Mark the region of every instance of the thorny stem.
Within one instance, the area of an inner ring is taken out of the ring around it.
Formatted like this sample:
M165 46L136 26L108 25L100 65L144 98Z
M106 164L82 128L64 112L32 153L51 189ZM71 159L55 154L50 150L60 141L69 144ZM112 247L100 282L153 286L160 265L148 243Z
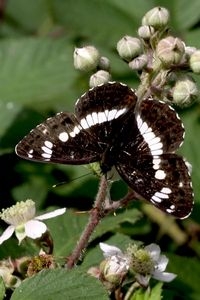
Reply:
M106 197L107 195L107 181L105 176L102 176L101 179L99 188L93 208L90 213L90 216L87 224L75 248L72 253L68 258L67 262L67 266L70 270L76 264L81 256L81 255L87 246L91 235L98 224L102 218L105 214L103 213L104 211L103 205Z
M107 180L105 176L102 176L100 183L99 190L97 194L95 202L93 208L90 213L90 216L87 224L77 244L77 245L70 256L68 257L67 262L67 268L71 269L77 263L86 247L87 247L90 238L94 230L101 220L102 219L107 215L115 211L116 209L121 208L125 206L134 198L138 198L138 194L137 194L133 191L129 191L125 197L120 200L105 204L106 201L108 185Z

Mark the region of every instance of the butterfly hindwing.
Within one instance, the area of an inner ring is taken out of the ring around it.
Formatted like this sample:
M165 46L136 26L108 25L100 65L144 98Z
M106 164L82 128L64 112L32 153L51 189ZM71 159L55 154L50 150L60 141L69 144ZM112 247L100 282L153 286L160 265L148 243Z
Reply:
M175 154L164 154L153 156L150 155L142 156L133 161L129 158L126 163L117 165L116 167L120 175L126 183L144 199L148 200L161 210L179 218L183 218L189 215L193 206L193 193L191 184L191 180L187 164L182 157Z

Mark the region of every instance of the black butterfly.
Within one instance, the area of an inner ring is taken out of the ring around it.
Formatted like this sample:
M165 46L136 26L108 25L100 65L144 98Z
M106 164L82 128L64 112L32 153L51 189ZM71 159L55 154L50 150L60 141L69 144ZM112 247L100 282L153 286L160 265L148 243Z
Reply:
M136 105L137 101L136 93L127 86L116 82L111 82L93 88L79 98L75 105L75 114L64 112L59 113L38 126L22 139L16 147L16 153L23 158L35 161L77 165L95 162L100 162L102 173L107 173L114 166L124 181L143 198L151 202L161 210L182 219L189 215L193 206L193 194L191 181L189 173L189 164L181 157L174 153L184 141L184 129L181 121L172 107L162 102L150 98L142 101L140 105Z

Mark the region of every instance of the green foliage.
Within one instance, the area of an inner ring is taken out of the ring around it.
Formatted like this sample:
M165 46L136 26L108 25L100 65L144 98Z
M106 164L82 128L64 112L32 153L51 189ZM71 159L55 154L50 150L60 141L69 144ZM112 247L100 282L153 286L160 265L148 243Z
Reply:
M6 3L1 19L0 36L0 158L1 165L0 186L1 208L9 206L18 201L32 198L36 203L38 214L42 214L42 210L49 211L54 207L69 207L66 214L46 222L54 241L54 253L57 260L69 256L76 244L84 227L87 223L90 210L98 188L98 180L89 175L80 179L78 177L89 172L85 168L77 166L59 166L23 161L15 156L14 150L16 143L35 126L58 111L73 111L76 99L88 89L88 74L81 74L73 69L73 47L89 44L98 47L102 54L110 59L113 78L128 84L132 87L137 87L138 81L137 77L117 55L116 43L124 34L135 36L143 15L154 6L164 6L170 10L171 18L172 32L180 36L189 45L200 48L200 35L199 20L200 2L196 0L189 2L185 0L166 1L128 0L90 0L38 0L34 1L18 0L11 0ZM140 203L133 203L129 209L117 212L116 216L110 215L104 218L91 237L88 250L83 255L82 265L70 271L62 269L46 270L24 281L14 292L11 297L12 300L69 299L109 299L107 292L98 280L86 274L89 267L97 265L104 259L99 248L100 241L122 248L135 240L143 240L144 244L159 243L170 259L169 271L177 274L176 280L169 284L155 284L150 292L141 288L136 290L131 300L181 299L194 300L199 299L200 289L199 282L200 270L199 257L200 253L199 230L200 197L199 190L200 175L199 170L200 162L199 147L200 118L199 101L190 108L179 111L186 130L186 136L184 144L180 151L194 167L192 176L195 198L194 214L186 221L182 221L180 228L191 242L184 245L178 245L160 230L160 224L155 224L157 210L152 222L149 215L142 216ZM10 257L14 258L28 255L38 255L38 250L26 240L18 247L16 238L14 237L0 246L0 259ZM117 183L115 189L116 198L122 197L121 183ZM4 299L5 287L1 279L0 284L0 299ZM66 185L55 188L51 186L66 180ZM1 233L5 229L2 224ZM170 222L163 227L170 226ZM200 80L197 76L198 85Z
M34 276L33 278L27 279L20 285L20 288L16 289L12 295L11 300L35 300L39 299L48 300L53 300L57 298L61 300L72 299L79 299L80 296L82 300L83 299L100 299L104 300L108 299L107 293L99 281L92 277L75 269L71 271L61 270L45 270Z

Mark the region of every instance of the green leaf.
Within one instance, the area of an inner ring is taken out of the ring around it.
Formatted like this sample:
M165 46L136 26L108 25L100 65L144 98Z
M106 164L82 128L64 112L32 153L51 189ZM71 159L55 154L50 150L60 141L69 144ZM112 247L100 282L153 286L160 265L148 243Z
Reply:
M182 30L191 28L191 27L199 22L200 0L193 0L191 4L192 5L188 5L188 1L186 0L177 0L173 2L175 17L178 27Z
M3 280L3 279L0 275L0 300L3 300L5 295L5 286Z
M149 290L150 289L145 290L145 289L140 288L134 292L134 295L129 299L134 300L158 300L162 299L162 295L161 297L162 291L162 285L164 285L160 282L161 283L156 284L153 288Z
M97 279L79 271L78 269L74 269L70 271L60 269L54 270L45 270L41 272L33 277L25 280L14 292L10 300L53 300L57 299L62 300L71 299L69 300L78 299L86 299L84 300L100 299L104 300L109 299L107 294L101 283Z
M167 256L169 258L169 262L168 271L177 274L177 278L173 281L170 284L170 289L173 289L174 294L176 294L176 299L186 299L199 300L200 290L199 280L200 276L200 261L195 258L185 257L181 257L171 254L168 253Z
M75 92L71 87L73 84L76 74L74 69L72 56L73 50L66 39L60 39L54 40L49 38L39 39L30 38L22 39L6 39L0 42L0 58L1 62L0 75L0 105L1 109L4 113L0 115L0 125L1 123L0 136L2 137L17 118L23 104L35 109L48 108L60 109L62 100L65 108L70 110L71 100L74 101L75 97Z
M113 48L115 43L120 39L122 35L129 34L134 34L134 30L136 30L136 25L137 23L132 13L121 9L114 2L110 1L95 0L91 1L85 0L76 0L76 6L73 0L63 1L58 0L54 0L52 4L54 11L55 17L66 27L68 31L75 34L79 33L79 37L85 38L93 43L99 42L106 45ZM68 11L71 13L66 13Z
M183 145L181 149L181 152L192 165L192 178L194 190L195 197L195 201L199 203L200 205L200 196L199 189L200 175L199 171L200 159L199 151L200 147L200 139L196 138L199 136L200 129L199 112L196 106L194 106L194 107L190 109L185 111L182 115L182 119L184 124L186 133L185 134L185 140Z
M104 218L96 229L95 232L92 237L93 239L101 236L108 232L117 231L115 230L120 230L120 224L122 224L124 222L128 222L132 224L133 225L140 219L142 215L141 214L138 210L134 209L127 209L120 213L117 210L116 215L110 215Z
M70 253L76 245L85 226L88 220L88 214L80 214L67 209L66 213L64 215L48 220L45 222L47 225L50 231L53 238L55 247L54 252L55 256L69 255Z

